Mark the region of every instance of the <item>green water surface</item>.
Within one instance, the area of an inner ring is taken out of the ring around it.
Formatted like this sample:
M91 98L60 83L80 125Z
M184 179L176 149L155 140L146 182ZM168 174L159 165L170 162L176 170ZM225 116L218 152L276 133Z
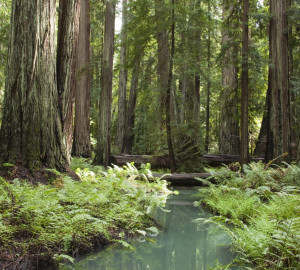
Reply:
M233 259L230 249L231 240L225 232L218 229L212 224L198 224L192 221L200 217L208 217L209 215L204 209L193 206L193 202L200 198L194 197L198 189L187 189L181 188L178 195L173 195L169 197L164 208L167 212L158 209L156 217L159 222L163 227L163 231L155 235L149 235L135 240L130 243L134 249L134 251L119 245L114 245L94 255L88 257L80 261L73 266L73 269L104 270L204 270L208 269L216 264L216 260L223 264L228 263Z

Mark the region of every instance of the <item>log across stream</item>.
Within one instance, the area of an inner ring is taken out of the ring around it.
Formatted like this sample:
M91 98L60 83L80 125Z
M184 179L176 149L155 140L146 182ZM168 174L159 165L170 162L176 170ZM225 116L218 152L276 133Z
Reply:
M123 154L121 155L114 155L110 157L110 164L118 165L119 166L123 166L129 163L133 162L136 167L140 167L142 163L145 164L150 163L152 169L161 168L171 168L169 157L167 155L163 156L147 155L131 155ZM211 167L218 167L224 164L228 165L229 164L239 162L241 156L237 155L202 155L201 158L203 161L203 165ZM263 158L258 158L252 157L251 160L256 162L263 161Z
M144 164L150 163L152 169L161 168L170 168L170 160L168 156L139 155L128 155L125 154L121 155L114 155L110 157L110 163L116 165L120 166L124 166L128 163L132 163L133 162L136 167L140 167L143 163ZM154 177L158 177L163 179L169 182L173 186L202 186L203 182L197 179L207 179L212 175L209 173L175 173L173 174L165 174L167 175L159 174L153 174ZM238 155L204 155L201 157L203 160L203 165L211 167L218 167L223 165L227 165L233 163L239 162L240 156ZM252 157L251 160L256 162L263 161L263 158L256 158ZM213 182L213 179L210 178L209 181Z
M212 175L209 173L186 173L184 174L165 174L167 175L159 174L153 174L153 177L158 177L169 182L171 186L203 186L203 182L202 181L197 179L197 178L202 179L206 179L210 177ZM210 179L210 181L213 181L213 179Z

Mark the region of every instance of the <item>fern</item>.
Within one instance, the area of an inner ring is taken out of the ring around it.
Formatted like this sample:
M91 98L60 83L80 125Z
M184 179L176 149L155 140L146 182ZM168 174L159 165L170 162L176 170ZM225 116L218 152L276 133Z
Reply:
M234 240L233 245L238 255L239 263L245 267L252 265L256 269L296 269L300 268L300 256L299 252L300 248L300 216L300 199L299 184L300 168L295 165L289 165L285 163L281 166L277 166L272 168L261 163L252 163L245 167L243 175L229 172L227 167L213 173L217 176L219 185L210 185L209 188L202 189L198 192L202 198L200 204L204 204L214 212L220 215L207 219L206 222L213 222L223 227ZM225 178L222 179L221 173L225 173ZM197 220L199 223L204 221Z
M150 183L144 180L140 181L136 177L141 174L131 163L123 168L114 166L105 171L100 166L95 167L83 159L72 159L72 167L77 169L77 174L81 177L81 181L77 182L66 176L57 174L52 170L48 170L60 177L63 184L59 186L54 184L34 186L26 182L16 179L10 184L0 177L0 246L7 252L11 250L24 250L24 256L37 247L53 254L53 261L72 260L69 256L76 250L91 250L99 240L104 244L119 238L119 232L126 231L126 235L138 234L147 228L153 226L153 222L150 216L155 207L163 204L168 193L166 182L156 179ZM146 166L142 171L150 175L150 170ZM23 241L15 241L22 236Z

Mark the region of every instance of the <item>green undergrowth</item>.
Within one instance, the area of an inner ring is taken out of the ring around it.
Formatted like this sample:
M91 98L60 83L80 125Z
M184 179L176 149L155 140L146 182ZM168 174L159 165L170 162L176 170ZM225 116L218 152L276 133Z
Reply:
M39 185L35 186L23 180L15 179L10 183L0 177L0 264L3 268L14 269L21 265L28 270L31 266L41 270L43 265L50 262L58 265L59 262L74 261L74 257L114 242L120 242L127 246L126 241L130 235L147 234L147 230L153 230L154 222L152 218L152 213L156 207L163 204L168 193L166 182L155 178L151 183L147 180L146 174L151 175L150 170L145 165L142 171L138 171L134 166L129 164L123 168L115 167L104 170L100 167L93 166L84 159L72 159L72 168L80 176L81 181L74 181L69 177L52 170L58 176L48 185ZM31 261L30 265L25 261Z
M198 219L197 222L213 222L224 228L233 239L233 248L237 254L237 258L232 265L242 265L244 269L300 269L300 168L295 165L284 164L280 167L270 168L261 163L252 163L244 168L244 174L232 171L226 167L216 170L209 170L217 183L213 184L206 182L209 187L199 191L203 199L199 203L203 204L217 215L209 219ZM230 269L231 265L228 265L220 269Z

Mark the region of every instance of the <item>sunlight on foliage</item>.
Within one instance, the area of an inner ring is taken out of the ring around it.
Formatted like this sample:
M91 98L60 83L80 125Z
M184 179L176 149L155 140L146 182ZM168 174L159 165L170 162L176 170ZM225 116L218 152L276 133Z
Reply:
M128 236L141 234L148 227L153 228L154 224L151 215L157 206L164 204L168 192L165 181L155 180L150 183L140 176L140 172L132 165L121 168L115 166L105 171L100 167L91 165L83 159L72 159L72 167L80 177L82 181L74 181L70 177L56 174L60 181L54 181L52 185L35 185L16 179L10 184L0 177L0 252L20 254L19 261L25 260L28 253L34 251L37 257L47 254L58 262L73 262L72 257L78 255L79 251L88 252L99 246L107 245L109 242L118 241L125 243ZM143 173L151 174L150 169Z

